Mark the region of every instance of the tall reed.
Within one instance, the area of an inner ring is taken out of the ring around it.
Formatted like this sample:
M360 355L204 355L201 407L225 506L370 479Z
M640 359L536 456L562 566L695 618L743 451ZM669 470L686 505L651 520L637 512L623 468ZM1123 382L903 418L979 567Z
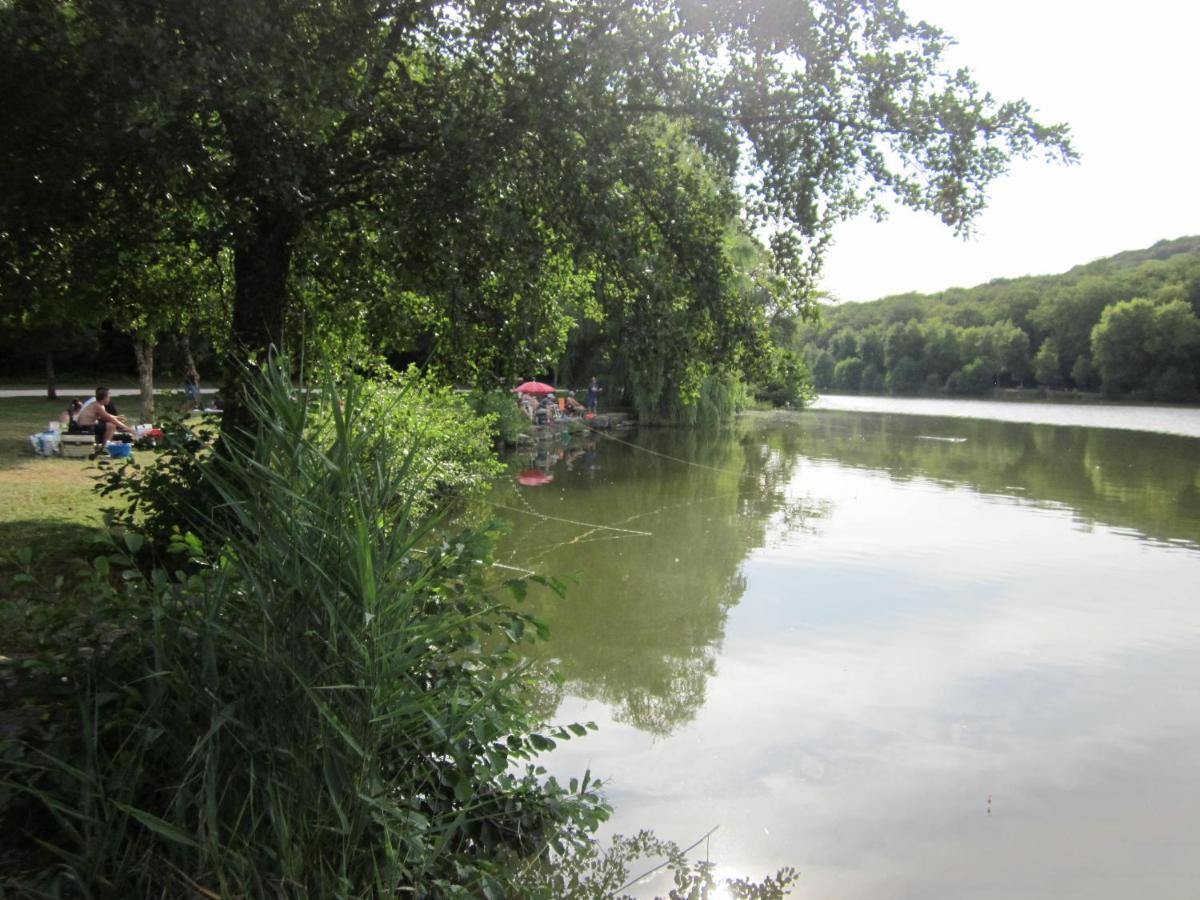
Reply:
M106 633L62 667L79 697L74 714L62 717L48 740L5 749L0 774L3 825L10 836L24 831L23 871L7 879L6 887L30 895L95 897L168 896L274 897L509 896L520 892L520 861L579 845L607 811L588 779L562 788L529 762L554 739L536 732L522 701L527 676L512 647L545 627L487 588L492 535L488 530L437 536L438 516L413 509L411 476L423 450L419 437L402 447L367 416L359 388L297 392L285 364L275 359L255 377L248 400L257 426L195 469L215 503L190 515L197 527L174 538L175 564L143 572L102 560L88 587L105 611ZM553 732L559 739L586 730L577 725ZM506 584L519 600L525 583Z

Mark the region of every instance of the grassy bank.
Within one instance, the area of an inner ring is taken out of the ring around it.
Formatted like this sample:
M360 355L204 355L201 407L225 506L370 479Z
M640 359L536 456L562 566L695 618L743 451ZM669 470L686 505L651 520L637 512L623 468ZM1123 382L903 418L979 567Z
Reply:
M29 435L41 430L62 411L62 403L39 398L0 399L0 636L0 655L18 654L34 649L49 610L44 608L45 599L33 604L19 576L32 575L40 584L52 583L58 575L70 575L96 552L96 541L102 537L99 498L91 491L100 467L90 460L38 457L32 451Z
M97 465L89 460L38 457L32 451L29 435L45 429L47 422L58 419L63 403L42 398L0 399L0 546L10 550L25 546L41 551L50 549L61 539L93 534L101 519L97 503L91 492Z

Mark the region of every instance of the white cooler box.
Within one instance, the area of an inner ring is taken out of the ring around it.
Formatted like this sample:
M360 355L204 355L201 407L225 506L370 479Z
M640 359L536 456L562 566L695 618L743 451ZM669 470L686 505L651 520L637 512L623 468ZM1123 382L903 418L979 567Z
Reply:
M60 445L62 456L69 458L85 458L91 455L96 449L95 438L93 434L61 434Z

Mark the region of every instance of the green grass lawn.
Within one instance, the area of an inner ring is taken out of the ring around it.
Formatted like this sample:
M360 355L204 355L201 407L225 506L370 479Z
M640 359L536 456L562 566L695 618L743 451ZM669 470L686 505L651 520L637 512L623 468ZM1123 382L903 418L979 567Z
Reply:
M31 650L36 643L46 597L58 595L16 584L15 577L27 568L40 584L52 584L58 574L68 578L95 553L103 522L99 497L92 492L99 466L90 460L35 456L28 436L45 429L49 421L56 420L66 403L38 398L0 399L0 656ZM17 561L26 549L32 554L29 567Z
M18 546L34 546L27 541L22 545L20 539L24 533L35 537L67 527L94 529L103 523L100 513L101 499L92 493L95 477L100 473L100 464L89 460L36 456L28 436L45 429L49 421L56 421L65 408L67 400L49 401L43 398L0 398L0 555ZM117 398L131 422L137 419L137 398ZM170 398L160 394L157 404L179 403L178 397Z
M42 585L51 585L59 574L69 578L106 546L102 509L118 502L113 497L101 497L93 490L104 463L96 460L35 456L28 436L45 429L65 408L67 400L49 401L43 398L0 398L0 656L28 648L36 639L29 614L32 598L56 595L57 591L42 592L14 583L14 576L27 571ZM136 409L136 399L122 398L130 414ZM27 550L30 555L28 565L21 560ZM143 462L147 451L139 451ZM165 396L159 402L172 403Z
M92 532L102 521L96 497L91 493L98 465L86 459L45 458L34 455L29 439L30 435L45 429L49 421L57 420L66 403L42 398L0 399L0 547L9 552L25 545L36 551L50 536Z

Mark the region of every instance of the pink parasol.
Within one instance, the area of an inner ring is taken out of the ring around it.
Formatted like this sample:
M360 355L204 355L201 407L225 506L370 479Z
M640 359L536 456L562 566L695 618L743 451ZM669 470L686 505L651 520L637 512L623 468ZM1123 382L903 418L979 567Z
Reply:
M554 387L544 383L535 381L527 381L515 388L515 392L529 394L550 394L554 393L556 389Z
M553 476L537 468L532 468L521 472L517 477L518 482L523 485L532 486L544 485L553 481Z

